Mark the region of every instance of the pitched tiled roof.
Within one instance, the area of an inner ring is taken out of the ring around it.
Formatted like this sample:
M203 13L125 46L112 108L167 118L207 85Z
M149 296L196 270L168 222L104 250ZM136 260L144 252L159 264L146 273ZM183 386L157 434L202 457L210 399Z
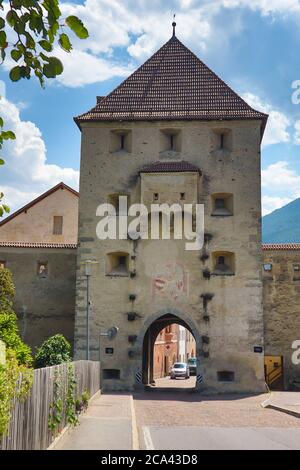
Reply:
M157 161L153 163L145 166L140 170L140 173L145 173L168 172L196 172L201 173L201 170L196 166L190 163L185 161L182 161L166 162Z
M25 248L56 248L61 249L66 248L71 249L75 249L77 248L77 244L52 243L44 243L24 242L16 242L0 241L0 247L4 247Z
M75 196L79 197L79 193L75 190L67 185L65 183L61 182L36 198L24 206L7 217L4 220L0 221L0 227L2 226L18 215L26 211L36 204L50 195L59 189L63 190L67 190L74 194Z
M213 72L195 55L174 36L149 59L118 87L107 96L98 100L97 105L89 111L74 119L77 124L88 121L135 120L208 120L255 119L262 120L262 130L264 129L268 116L253 109Z
M278 250L281 251L289 251L287 250L295 251L299 250L300 252L300 243L283 243L279 244L264 244L262 245L262 249L265 251L274 251Z

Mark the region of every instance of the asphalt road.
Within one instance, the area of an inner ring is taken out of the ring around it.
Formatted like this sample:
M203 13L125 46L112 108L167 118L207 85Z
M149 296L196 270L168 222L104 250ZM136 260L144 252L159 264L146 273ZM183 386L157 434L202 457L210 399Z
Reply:
M156 427L142 427L142 448L148 450L300 450L300 428L273 428L227 427Z
M188 386L190 381L176 381L177 388L169 388L169 379L161 379L150 391L134 393L134 405L139 435L140 448L148 450L247 450L283 450L291 449L300 450L300 419L278 411L262 407L261 403L268 398L268 394L254 395L242 395L234 394L207 396L193 392Z

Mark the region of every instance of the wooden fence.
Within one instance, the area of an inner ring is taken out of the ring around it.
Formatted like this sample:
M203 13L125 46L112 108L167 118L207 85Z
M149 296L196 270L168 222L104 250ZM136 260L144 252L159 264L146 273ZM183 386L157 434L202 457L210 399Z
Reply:
M8 433L4 436L0 442L0 449L5 450L29 449L36 450L47 449L55 437L49 427L49 419L53 397L54 383L59 376L60 386L60 395L64 404L62 412L62 418L60 424L60 431L66 426L65 405L65 399L68 387L69 373L68 364L65 363L57 366L43 368L34 370L33 384L28 398L24 401L16 400L13 407ZM100 363L95 361L82 361L73 362L76 385L76 398L80 397L84 391L88 391L91 397L100 389Z

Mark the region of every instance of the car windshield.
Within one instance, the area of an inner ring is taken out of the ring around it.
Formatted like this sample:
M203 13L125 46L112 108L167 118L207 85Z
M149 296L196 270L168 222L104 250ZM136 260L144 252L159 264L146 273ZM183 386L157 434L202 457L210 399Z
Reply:
M185 364L183 363L175 363L173 367L176 368L181 368L179 369L184 368L185 368Z
M195 365L196 365L196 358L189 358L188 360L188 364Z

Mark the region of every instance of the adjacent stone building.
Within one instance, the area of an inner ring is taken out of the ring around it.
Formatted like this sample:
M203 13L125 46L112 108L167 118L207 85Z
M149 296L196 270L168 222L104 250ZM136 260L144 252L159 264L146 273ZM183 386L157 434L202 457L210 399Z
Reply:
M0 266L8 268L12 271L16 292L14 308L18 316L20 329L23 340L34 349L50 336L61 332L73 345L74 331L75 280L78 215L78 193L62 182L0 222Z
M296 347L299 351L298 356L300 360L300 243L298 244L263 244L264 259L263 264L263 287L264 327L266 380L271 388L282 388L289 389L296 385L300 386L300 363L292 360L293 353L296 353Z
M107 97L100 98L93 109L75 119L82 133L77 276L77 293L75 327L75 354L77 358L85 358L86 284L84 265L89 258L97 261L92 267L90 292L93 315L91 321L91 356L99 359L99 333L114 325L119 326L119 334L112 343L102 339L100 355L102 362L104 387L108 389L130 389L153 381L153 346L158 332L173 322L188 328L196 340L198 364L197 388L219 392L260 392L265 390L264 369L264 331L262 301L261 246L260 145L267 117L249 106L174 36L163 47ZM100 219L96 214L99 204L110 202L118 209L116 201L119 195L127 196L129 205L143 202L148 208L152 202L205 204L205 245L201 251L186 251L185 240L98 240L96 234L96 226ZM113 354L105 354L108 344L113 348Z
M170 369L175 362L179 360L179 325L175 324L171 324L167 326L167 327L160 331L155 341L153 351L153 366L154 370L153 377L155 379L164 377L169 375Z

